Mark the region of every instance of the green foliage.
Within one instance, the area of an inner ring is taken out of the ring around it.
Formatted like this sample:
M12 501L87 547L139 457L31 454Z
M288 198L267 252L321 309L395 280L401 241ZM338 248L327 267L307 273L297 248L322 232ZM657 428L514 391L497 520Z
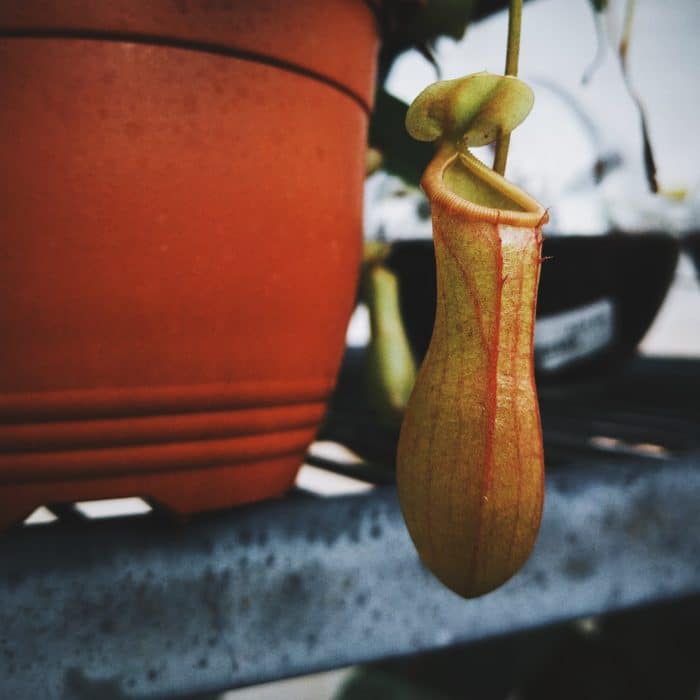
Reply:
M375 99L375 113L370 125L369 144L381 151L383 156L382 167L389 172L401 177L407 183L417 186L425 168L433 156L434 149L430 144L417 142L402 127L409 106L383 89L379 89Z
M379 4L378 17L382 39L379 61L379 83L383 83L396 57L408 49L414 48L419 51L435 66L431 48L439 36L447 36L457 40L462 37L475 12L481 3L477 0L385 0ZM507 0L498 0L505 6Z
M471 19L476 5L476 0L427 0L423 14L423 31L425 40L429 40L439 36L447 36L457 40L462 38Z
M385 91L383 85L394 61L401 53L411 48L416 49L437 68L430 49L438 37L443 36L459 39L463 36L470 22L478 21L496 12L504 10L508 5L508 0L386 0L380 3L371 2L376 11L382 39L378 70L378 89L369 129L369 144L383 154L383 169L402 178L409 184L418 185L422 173L432 157L434 149L427 144L417 142L408 136L405 131L396 125L404 123L408 106Z

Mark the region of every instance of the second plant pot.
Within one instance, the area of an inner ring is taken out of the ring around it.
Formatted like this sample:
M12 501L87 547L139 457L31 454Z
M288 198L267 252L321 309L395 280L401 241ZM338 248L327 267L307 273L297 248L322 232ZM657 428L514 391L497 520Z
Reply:
M673 279L679 252L676 240L669 234L654 232L640 234L612 233L595 236L545 236L535 335L535 359L536 375L539 382L601 375L618 366L632 355L654 319ZM417 359L422 359L431 338L435 305L435 268L433 242L428 240L406 240L395 242L387 264L399 277L401 310L406 332Z

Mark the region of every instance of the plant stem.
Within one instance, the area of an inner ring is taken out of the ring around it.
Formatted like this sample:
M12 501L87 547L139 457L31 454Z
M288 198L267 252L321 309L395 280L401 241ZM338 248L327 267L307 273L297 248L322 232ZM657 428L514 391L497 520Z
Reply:
M510 0L508 30L507 48L505 74L508 75L516 76L518 71L518 66L521 30L522 6L522 0ZM510 134L500 136L497 143L493 169L501 175L505 173L506 164L510 139Z
M510 0L509 17L506 61L505 74L510 75L517 76L519 56L521 30L522 8L522 0Z
M622 64L623 71L625 71L627 67L627 56L631 35L635 6L635 0L627 0L625 11L623 30L618 49L620 60Z
M625 84L628 92L635 104L640 118L643 144L643 155L646 179L651 193L657 193L659 189L656 164L653 152L645 110L641 99L634 88L629 74L627 61L635 7L635 0L627 0L622 34L618 48L618 54Z

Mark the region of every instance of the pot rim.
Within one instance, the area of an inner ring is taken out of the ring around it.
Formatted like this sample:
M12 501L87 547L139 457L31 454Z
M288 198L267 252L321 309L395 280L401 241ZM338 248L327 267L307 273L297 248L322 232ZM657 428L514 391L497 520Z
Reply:
M374 94L374 79L378 36L375 12L365 0L316 0L309 2L258 0L254 3L211 4L190 0L174 3L144 3L140 0L114 0L109 3L93 3L88 0L65 0L59 3L28 0L19 3L0 3L0 39L65 39L122 42L196 51L259 62L309 77L338 90L355 101L367 114L371 110ZM303 36L314 36L314 41L304 41ZM293 32L288 31L291 26L298 28Z

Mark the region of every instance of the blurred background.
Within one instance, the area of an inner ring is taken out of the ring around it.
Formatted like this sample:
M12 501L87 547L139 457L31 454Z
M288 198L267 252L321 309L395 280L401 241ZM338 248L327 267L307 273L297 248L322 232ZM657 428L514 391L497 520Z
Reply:
M604 15L592 11L591 2L536 0L525 4L522 30L520 76L531 85L537 97L531 115L513 134L507 174L549 209L545 254L556 258L556 265L543 265L537 342L540 375L564 373L572 364L596 364L593 356L606 353L605 343L615 343L613 326L622 324L627 353L641 342L644 351L695 354L698 343L691 336L698 319L694 314L693 293L685 304L679 299L693 284L692 258L700 219L699 142L692 136L700 94L700 84L689 76L700 58L700 49L691 36L700 23L700 5L689 0L668 5L650 0L636 3L627 58L628 82L625 81L617 49L624 26L626 2L610 2ZM447 79L482 70L502 72L507 19L503 11L470 26L459 42L444 36L435 42L434 67L417 51L409 51L397 59L385 82L387 91L408 104L436 76ZM429 244L416 242L430 237L429 208L422 193L404 178L382 169L367 179L364 229L368 238L399 242L392 259L401 280L404 266L417 265ZM597 307L600 335L578 357L546 356L552 345L563 339L566 312L577 310L596 319L595 304L608 299L609 307ZM657 192L650 191L643 118L656 170ZM351 328L351 342L362 343L365 336L364 310ZM419 339L415 319L408 321L408 340L422 352L428 341ZM678 278L670 297L678 301L656 316L673 279ZM405 175L409 169L389 158L389 169ZM415 309L426 290L412 290L411 303ZM474 150L489 164L492 154L488 147ZM678 319L674 330L663 333L669 318ZM425 321L420 334L429 335L431 321ZM683 255L676 266L676 240Z
M531 0L524 7L519 76L533 87L537 100L529 118L513 133L507 175L549 208L545 250L560 273L544 267L538 311L538 381L545 394L553 384L575 391L587 383L604 382L635 356L700 358L700 291L695 242L700 227L700 140L695 137L700 91L694 68L700 64L700 2L641 0L635 6L626 83L617 51L625 20L626 3L610 2L606 16L596 14L587 0ZM700 650L697 601L679 603L594 618L412 658L384 662L229 693L230 700L290 697L345 700L352 698L477 698L507 700L545 698L700 698ZM364 221L366 239L390 244L386 265L398 278L400 311L412 353L418 362L429 341L434 304L429 206L415 182L414 170L390 158L366 180ZM483 70L502 73L507 20L504 10L471 24L462 39L443 37L434 42L433 66L419 50L408 50L395 61L384 84L388 93L408 105L427 84ZM376 299L360 301L348 331L348 347L364 353L371 338L370 319ZM307 466L299 477L322 489L353 489ZM641 118L646 121L659 191L650 191ZM489 165L494 153L485 147L475 152ZM643 114L630 91L638 95Z
M588 506L597 518L604 504L617 520L591 525L618 533L600 545L590 533L566 533L566 543L592 554L590 559L569 559L550 577L531 571L500 598L458 603L425 576L409 546L396 504L392 505L393 466L402 410L430 339L435 305L435 276L429 205L417 182L433 146L414 142L402 130L406 106L430 83L479 71L503 72L507 29L506 3L459 0L406 1L405 7L436 10L439 29L384 45L364 190L364 259L338 384L325 419L288 499L226 513L193 517L190 530L164 527L156 503L134 498L38 509L25 523L34 526L57 520L70 566L81 572L79 557L66 544L86 519L108 519L102 531L112 551L137 551L122 583L108 582L90 620L127 661L116 681L97 644L72 634L86 654L77 661L105 676L73 676L75 697L89 697L102 684L101 697L165 697L180 669L167 668L167 653L148 644L167 635L147 621L150 613L172 631L168 649L193 664L182 673L195 689L221 678L278 677L328 667L337 648L367 663L195 698L202 700L431 700L580 700L700 700L700 600L697 595L697 512L676 523L672 506L661 514L646 500L632 513L624 500L603 504L593 478L576 514L586 526ZM696 134L700 104L700 1L636 0L624 73L618 52L630 5L626 0L529 0L524 6L519 74L537 96L531 116L513 133L506 175L549 209L535 336L536 377L541 401L547 468L557 479L553 503L576 503L569 480L594 465L596 478L623 479L617 495L634 490L634 471L651 476L679 466L697 471L700 440L700 142ZM642 580L622 589L604 566L626 556L628 541L633 554L665 552L673 572L642 559ZM363 507L340 503L336 520L321 509L299 519L310 534L299 536L293 506L313 508L330 497L376 495L371 521L363 520ZM114 602L122 589L136 592L132 625L138 627L142 600L146 610L138 654L134 653L128 631L118 638L122 612ZM467 644L451 632L452 611L475 610ZM355 616L383 641L346 641L333 633L336 623L360 635ZM203 572L164 553L179 537L192 562L217 563ZM567 615L568 593L580 603L593 595L600 615ZM503 616L500 634L480 632L478 623L499 618L498 600L520 605ZM407 576L405 601L401 581L385 585L380 576L384 562ZM239 538L233 553L208 533L225 526ZM143 519L146 535L110 521L129 514ZM398 610L427 623L424 631L399 622ZM266 642L267 627L274 630L285 619L277 648ZM594 596L601 578L613 593L602 602ZM168 594L183 607L166 620ZM424 591L431 609L408 609ZM99 622L103 606L117 611L109 624ZM557 614L543 613L557 588ZM475 151L490 166L494 151L487 147ZM289 519L277 524L263 521L269 511ZM203 620L207 634L184 637ZM377 571L361 572L365 554ZM663 603L629 606L642 599L662 599ZM131 692L119 683L131 673ZM394 632L394 645L383 643Z

